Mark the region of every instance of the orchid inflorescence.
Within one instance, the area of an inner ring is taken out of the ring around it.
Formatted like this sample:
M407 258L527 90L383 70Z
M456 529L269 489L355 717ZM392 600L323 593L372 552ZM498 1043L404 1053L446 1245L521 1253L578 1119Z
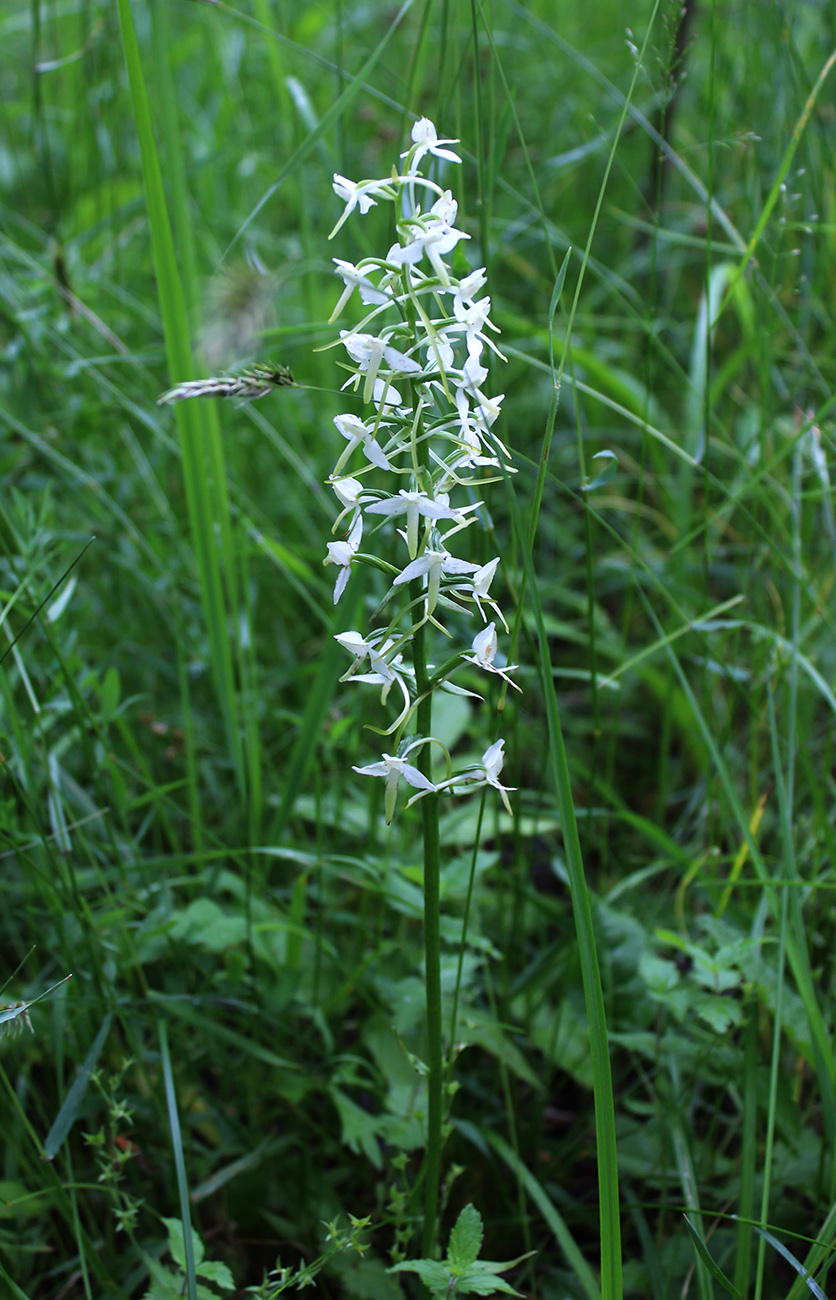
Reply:
M352 629L335 637L353 658L343 679L380 687L384 705L393 689L402 707L384 736L396 736L395 752L354 771L386 780L385 819L391 823L401 779L417 791L410 803L430 793L455 793L487 785L497 788L509 813L508 788L500 784L504 741L493 742L477 766L453 776L447 751L448 778L435 784L407 758L433 738L403 735L420 701L415 668L406 658L419 630L431 625L448 637L441 611L471 615L476 608L483 624L468 650L457 653L431 674L424 689L471 695L448 680L464 661L511 683L511 667L498 666L496 620L509 630L490 589L500 558L481 566L454 554L451 547L474 522L482 501L472 500L474 486L499 479L508 453L493 431L504 398L486 395L485 348L505 360L491 337L490 297L478 297L487 280L483 267L458 277L445 259L469 235L456 228L457 204L452 195L418 170L425 158L460 164L451 140L439 140L434 125L424 117L415 124L403 168L385 179L356 183L336 174L332 185L346 206L331 238L355 209L363 214L383 201L395 204L397 239L384 257L364 257L357 265L334 258L345 287L330 320L334 321L356 290L368 312L358 325L339 334L350 360L347 383L373 410L367 419L347 412L333 421L346 443L328 481L341 505L333 530L342 536L329 544L324 564L337 566L334 603L343 595L355 561L371 563L391 576L391 586L381 606L401 601L388 626L364 635ZM364 532L374 522L380 528L394 520L406 555L401 568L361 552ZM383 474L397 477L395 489L377 486ZM452 497L470 490L470 501L453 505Z

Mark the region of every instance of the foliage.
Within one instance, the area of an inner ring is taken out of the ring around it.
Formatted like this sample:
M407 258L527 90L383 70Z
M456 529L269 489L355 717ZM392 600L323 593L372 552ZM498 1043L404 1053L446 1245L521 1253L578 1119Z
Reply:
M506 1294L519 1295L499 1274L517 1265L521 1260L500 1263L478 1260L483 1238L482 1218L471 1203L462 1209L450 1234L447 1256L443 1262L431 1259L422 1259L402 1262L392 1267L389 1272L411 1271L416 1273L433 1296L451 1298L458 1294L490 1295L499 1292Z
M418 1293L421 1266L450 1285L459 1236L443 1261L420 1245L428 1100L420 801L387 826L384 784L358 775L390 717L351 682L335 632L370 625L390 584L379 568L357 566L334 617L334 567L324 567L334 416L356 407L333 350L334 253L357 264L389 239L381 204L326 241L340 213L331 180L384 176L424 115L461 143L462 168L447 168L472 266L486 266L506 394L497 428L518 473L485 491L472 562L503 558L492 589L519 641L506 646L522 694L467 664L460 681L487 701L444 695L433 726L458 772L476 772L501 726L508 802L457 797L441 804L440 986L445 1068L441 1240L471 1204L515 1291L550 1300L711 1295L722 1279L748 1300L831 1294L836 1198L834 719L836 715L834 443L836 196L833 6L690 3L422 5L41 2L2 9L4 126L0 141L0 1036L0 1290L20 1300L126 1300L199 1286L216 1295L311 1281L332 1300L395 1300ZM213 375L230 398L157 404L159 394ZM618 1222L601 1214L599 1156ZM600 969L601 1007L588 998L593 957Z

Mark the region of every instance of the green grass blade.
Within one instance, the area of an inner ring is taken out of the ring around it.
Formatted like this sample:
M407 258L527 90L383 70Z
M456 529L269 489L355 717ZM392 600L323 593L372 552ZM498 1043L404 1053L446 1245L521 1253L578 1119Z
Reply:
M593 1272L575 1241L566 1223L540 1183L523 1163L512 1148L500 1135L487 1130L484 1135L489 1143L517 1178L539 1211L558 1243L568 1264L575 1274L589 1300L601 1300L601 1291Z
M166 1022L160 1019L158 1029L168 1117L175 1164L182 1224L189 1300L197 1300L195 1263L188 1187L175 1089L171 1064Z
M780 194L802 136L807 125L823 85L836 63L836 49L826 61L810 93L792 133L771 189L749 241L734 274L731 278L723 299L711 324L712 330L728 304L736 284L749 266Z
M595 1125L598 1170L601 1258L601 1291L603 1300L620 1300L622 1293L621 1238L614 1100L605 1009L589 892L587 888L577 822L572 795L571 779L551 666L549 641L530 547L525 544L528 534L514 493L508 484L508 499L523 558L527 588L533 605L538 642L540 672L548 723L550 769L557 795L577 938L589 1032L595 1108ZM545 440L549 445L557 408L557 391L555 387Z
M730 1280L725 1275L713 1259L705 1243L686 1215L685 1222L690 1235L698 1259L718 1284L729 1294L737 1300L742 1300L741 1294Z
M791 923L786 938L786 953L805 1011L812 1038L817 1072L826 1108L832 1108L836 1094L836 1060L828 1031L813 986L811 969L802 927ZM780 924L781 904L765 861L751 830L749 822L716 741L672 646L666 641L664 648L689 704L717 771L734 818L747 845L752 862L775 920ZM658 634L664 635L656 616L640 589L644 606Z
M817 1300L828 1300L827 1296L810 1275L808 1271L785 1246L764 1228L754 1224L755 1231L785 1259L798 1274L800 1278Z
M203 404L196 402L178 403L175 412L182 452L183 469L190 522L217 693L227 733L228 746L240 784L243 785L243 763L233 665L220 566L214 528L213 498L217 492L218 465L211 460L212 441ZM159 299L170 381L176 383L195 377L186 304L165 199L139 51L128 0L119 0L118 7L135 119L139 140Z
M44 1155L51 1160L55 1157L74 1124L80 1107L85 1095L93 1072L107 1037L112 1019L112 1013L108 1013L64 1101L44 1143Z

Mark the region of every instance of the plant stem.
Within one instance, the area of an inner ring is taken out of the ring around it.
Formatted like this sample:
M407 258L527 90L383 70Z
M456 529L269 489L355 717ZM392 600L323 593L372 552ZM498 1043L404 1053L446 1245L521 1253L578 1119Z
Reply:
M424 921L426 1016L428 1074L428 1094L425 1205L422 1254L424 1258L433 1258L438 1207L442 1136L442 1084L443 1066L440 969L440 849L438 795L432 794L422 798L424 863ZM417 709L417 731L420 736L432 735L432 702L427 669L426 637L427 623L422 623L415 632L413 640L415 679L420 702ZM423 744L418 753L417 767L431 780L431 747ZM413 585L412 598L420 603L424 593L418 579Z

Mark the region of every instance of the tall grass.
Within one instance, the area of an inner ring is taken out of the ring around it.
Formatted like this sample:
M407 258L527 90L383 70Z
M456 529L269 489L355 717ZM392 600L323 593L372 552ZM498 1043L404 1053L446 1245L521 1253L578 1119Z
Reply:
M468 1200L486 1220L486 1258L537 1254L507 1277L532 1296L710 1296L726 1284L745 1299L826 1292L836 1236L836 1058L833 1046L834 677L833 322L836 210L833 14L823 6L689 4L684 43L679 4L614 5L358 6L33 4L0 14L6 62L0 173L0 475L0 708L3 998L27 1002L72 971L73 977L1 1038L0 1278L13 1297L160 1295L259 1285L268 1270L325 1263L315 1279L326 1295L392 1300L412 1285L387 1265L419 1252L426 1111L419 808L386 830L381 797L350 772L367 750L359 705L332 634L373 611L384 589L358 574L334 619L325 555L332 418L347 401L332 350L331 175L376 176L424 111L465 151L457 193L473 266L485 264L505 355L503 436L520 472L487 491L483 561L500 552L518 625L521 700L488 697L502 717L515 813L445 804L441 822L441 1014L452 1084L443 1155L440 1244ZM155 403L164 387L210 369L270 359L292 367L298 385L249 406ZM477 759L494 735L463 699L440 720L457 761ZM375 211L345 231L353 260L380 244Z

